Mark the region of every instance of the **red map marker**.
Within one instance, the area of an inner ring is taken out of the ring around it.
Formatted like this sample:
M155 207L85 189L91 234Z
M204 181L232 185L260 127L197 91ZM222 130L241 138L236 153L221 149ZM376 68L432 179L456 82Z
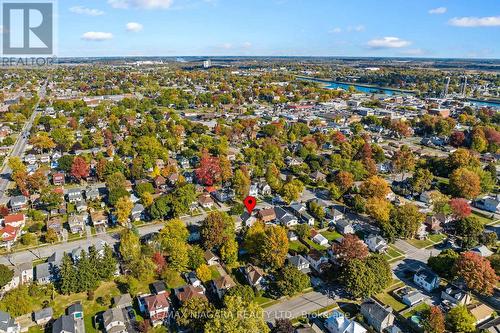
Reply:
M252 196L248 196L248 197L244 199L243 203L247 209L248 213L251 214L256 205L256 198Z

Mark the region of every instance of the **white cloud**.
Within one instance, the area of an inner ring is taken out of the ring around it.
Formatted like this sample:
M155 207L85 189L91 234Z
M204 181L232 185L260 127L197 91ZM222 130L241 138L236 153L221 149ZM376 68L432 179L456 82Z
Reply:
M98 9L94 9L81 6L74 6L69 9L69 11L77 14L93 16L100 16L104 14L104 11Z
M113 38L113 34L112 33L104 32L86 32L80 37L84 40L91 41L102 41L109 40Z
M431 9L427 12L430 14L437 14L437 15L446 13L447 12L447 8L445 7L440 7L432 9Z
M365 27L363 25L359 25L354 27L349 26L347 30L349 31L353 31L358 32L364 31Z
M108 4L109 4L114 8L119 8L124 9L132 7L134 8L151 9L167 9L171 7L174 1L175 0L108 0Z
M487 27L500 26L500 16L491 16L489 17L456 17L451 19L448 23L451 25L459 27Z
M143 30L143 25L139 23L135 22L130 22L126 24L126 30L130 32L139 32Z
M411 44L411 42L401 39L397 37L382 37L384 38L370 40L367 44L370 48L376 49L389 48L400 48L405 47Z
M343 30L339 27L337 27L332 29L328 32L333 33L341 33L342 31Z

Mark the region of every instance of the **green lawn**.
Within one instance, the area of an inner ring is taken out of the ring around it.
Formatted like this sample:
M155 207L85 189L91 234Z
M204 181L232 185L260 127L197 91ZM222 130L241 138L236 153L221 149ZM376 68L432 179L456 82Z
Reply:
M429 247L427 246L431 246L434 244L431 240L427 239L422 240L414 239L407 239L406 242L407 242L415 247L420 248L418 249Z
M404 257L404 253L397 248L393 245L391 243L388 248L386 254L385 252L384 257L389 261L397 259L395 258L400 258Z
M221 277L221 275L216 266L209 266L210 270L212 274L212 280L216 279L220 277Z
M289 241L289 250L292 250L296 252L299 252L300 249L305 247L301 242L297 240L298 241Z
M342 235L336 231L327 231L329 230L321 232L321 233L324 237L328 239L329 242L331 242L341 237L342 237Z
M376 295L376 299L385 305L391 306L396 312L399 312L405 309L407 306L396 299L388 292L384 292Z
M476 212L472 212L471 216L473 216L477 218L479 220L485 225L490 223L494 221L493 220L487 217L482 214Z
M402 317L409 318L414 315L422 312L428 309L429 309L429 305L423 302L422 302L418 304L409 311L405 312Z
M310 239L308 239L304 240L304 241L313 248L319 251L322 251L327 249L327 247L323 246L320 245L315 243Z
M255 302L263 308L265 308L271 306L280 302L280 300L277 300L263 296L259 296L254 299Z
M432 234L428 236L429 240L436 244L439 243L440 243L447 237L443 234L439 233L437 234Z

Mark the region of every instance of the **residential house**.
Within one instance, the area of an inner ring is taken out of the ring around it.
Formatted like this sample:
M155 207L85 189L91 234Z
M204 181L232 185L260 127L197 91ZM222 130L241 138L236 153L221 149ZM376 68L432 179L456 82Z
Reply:
M113 305L115 308L119 308L121 309L126 308L132 306L133 302L132 297L129 295L131 294L125 293L127 294L123 294L113 297Z
M194 298L200 298L207 299L205 295L205 288L202 286L186 285L181 287L177 288L174 289L174 294L180 304L183 304L188 301Z
M276 221L280 224L287 227L293 226L298 224L298 219L293 215L282 208L280 207L275 207L274 210L276 218Z
M26 196L21 195L19 196L14 196L10 198L9 205L11 212L17 212L26 209L27 207L28 200Z
M406 287L402 289L406 290L400 295L399 295L403 303L411 307L412 306L419 303L424 301L428 297L426 296L420 292L409 287Z
M338 310L334 310L330 316L326 319L325 323L325 327L329 333L364 333L368 331L365 328L357 322L353 320L346 318L344 314Z
M63 224L64 222L62 217L60 216L56 216L49 218L50 219L46 222L46 226L47 230L53 230L57 235L59 240L63 239L65 233L65 229L63 228Z
M205 289L203 286L202 281L199 279L194 271L190 271L192 272L185 273L184 276L185 280L187 281L189 285L191 285L195 287L201 287L204 289Z
M326 175L320 172L320 171L316 171L310 174L310 178L316 182L325 181L326 179Z
M86 213L82 213L84 214L72 215L68 216L68 223L70 231L73 234L83 234L85 230L86 223L88 220L88 214Z
M420 201L425 203L429 205L432 204L432 197L438 193L438 191L434 190L430 191L425 191L421 193L419 197Z
M328 262L328 257L324 255L319 251L313 249L311 250L310 250L306 257L306 258L309 262L311 267L318 273L322 273L322 266Z
M481 303L469 308L469 310L472 315L476 320L476 325L483 323L490 319L495 314L495 310L483 303Z
M80 202L78 201L83 201L83 198L82 193L80 189L69 189L68 188L67 193L68 202L73 203Z
M78 213L81 213L87 211L87 203L83 200L79 201L78 200L75 204L75 208Z
M258 211L257 216L259 219L265 223L268 223L274 221L276 218L275 208L266 208Z
M104 328L105 332L110 333L127 333L126 320L122 309L116 307L107 310L102 313L102 321Z
M314 230L311 231L311 236L312 236L311 240L315 243L322 246L327 246L328 244L328 239L321 234Z
M441 300L445 303L451 303L452 306L459 305L466 305L470 304L471 300L471 296L469 292L467 292L460 288L450 283L446 287L441 293Z
M156 295L152 295L144 297L144 300L146 311L153 326L161 325L165 320L168 316L168 312L170 308L170 304L168 300L168 293L164 293Z
M252 184L250 185L252 186L250 186L248 195L250 196L257 197L259 193L259 191L258 184L254 184L256 183Z
M214 204L214 200L211 197L209 193L204 193L199 196L198 201L199 205L204 208L208 209L212 208Z
M79 302L70 306L67 310L67 314L62 316L54 321L52 328L52 333L85 333L85 328L83 320L83 307Z
M16 323L14 319L6 312L0 310L0 333L19 333L20 331L20 327L19 323Z
M233 287L237 285L236 284L233 280L230 275L224 275L212 281L213 286L216 293L222 301L223 297L227 291L228 290Z
M92 201L99 200L100 198L100 194L98 189L94 187L88 187L85 191L85 197L88 201Z
M63 173L55 173L52 175L52 179L53 185L58 186L63 186L65 183L65 174Z
M343 219L342 219L338 221L335 226L338 232L339 232L344 235L349 234L354 234L355 232L353 224L349 220Z
M156 294L160 294L167 293L167 288L164 282L162 281L154 281L151 286L154 293Z
M13 272L13 276L11 280L2 288L2 291L6 292L16 288L21 285L31 283L33 280L33 267L31 262L27 262L25 263L19 264L12 267L11 268Z
M474 202L474 204L477 208L491 212L496 213L500 212L500 195L494 196L496 197L489 196L482 198Z
M362 303L360 307L360 311L364 318L366 322L378 332L382 332L384 331L394 324L395 317L393 313L391 307L384 307L379 303L372 299L368 299L368 300Z
M20 213L16 214L11 214L4 217L3 221L3 225L5 226L9 225L15 228L20 228L21 230L24 226L26 221L26 217L24 213Z
M156 189L162 190L166 189L167 185L166 184L166 180L163 176L159 175L153 179L153 182Z
M427 238L429 233L427 230L427 227L423 222L418 229L416 234L416 238L422 240Z
M143 205L141 204L135 204L131 212L131 217L133 221L139 221L144 219L145 215L145 209Z
M434 215L435 216L427 216L425 221L424 223L428 232L435 234L441 232L443 228L441 225L441 221Z
M344 219L344 214L342 213L338 210L333 207L330 207L325 209L325 216L331 221L329 222L333 224L335 223L342 219Z
M419 269L414 275L413 281L419 286L421 287L428 292L432 292L435 289L439 287L440 279L438 275L431 271L427 269Z
M53 316L53 310L51 307L47 307L42 309L38 311L33 312L33 320L37 325L42 326L46 325L52 318Z
M310 272L310 265L309 261L305 259L302 255L296 255L288 258L288 264L296 268L301 272L306 274Z
M95 229L101 232L105 231L107 224L107 216L106 216L104 211L96 211L91 213L91 222Z
M474 252L478 254L483 257L488 257L493 255L495 253L489 249L485 245L481 245L469 250L472 252Z
M265 282L263 270L251 264L248 264L244 267L243 272L247 280L250 285L258 290L260 290L264 288L263 282L264 283Z
M8 225L4 227L0 227L0 238L1 242L0 245L1 247L5 247L8 249L16 242L20 233L20 229Z
M220 261L219 257L214 254L211 250L207 250L206 252L205 250L204 256L205 260L209 266L216 265L220 263Z
M388 247L387 241L382 237L381 236L372 234L363 240L368 247L370 251L378 253L384 253L387 251Z

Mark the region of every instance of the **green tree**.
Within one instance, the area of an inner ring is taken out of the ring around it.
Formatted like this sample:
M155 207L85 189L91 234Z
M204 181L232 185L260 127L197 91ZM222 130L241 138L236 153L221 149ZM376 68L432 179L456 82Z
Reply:
M305 289L310 287L310 279L308 275L303 273L293 266L287 265L278 271L276 278L276 288L279 294L283 296L291 296L304 290Z
M395 230L396 235L402 238L413 238L417 233L421 225L425 221L425 216L421 213L419 211L418 207L413 204L406 204L402 206L395 207L391 210L390 219L390 223Z
M0 288L2 288L12 280L14 274L13 271L6 266L2 264L0 264Z
M122 257L125 262L130 262L135 259L139 259L141 252L141 247L139 238L131 229L126 229L121 233L120 237L120 241L119 250Z
M459 257L458 253L451 249L446 249L440 253L436 256L432 256L429 258L427 263L432 270L440 276L449 279L453 278L452 270L456 262Z
M223 296L226 298L232 297L236 296L241 298L244 302L248 303L254 300L255 296L255 293L251 286L247 285L236 285L236 286L228 290L228 292Z
M202 244L205 249L218 249L226 242L231 238L234 238L235 228L234 222L232 218L225 212L214 211L216 212L210 212L207 217L203 221L200 229Z
M251 332L258 333L267 333L270 331L264 320L263 311L261 307L253 302L247 303L237 296L225 298L225 308L216 311L212 319L205 324L205 333L218 333L222 332L229 333Z
M295 232L300 239L305 239L310 236L311 232L311 227L307 224L303 223L305 224L300 224L296 226L295 231Z
M201 264L196 270L196 275L202 282L206 282L212 279L212 273L208 265L206 264Z
M367 297L380 292L388 286L392 279L392 275L390 267L387 261L382 257L378 255L373 255L364 260L354 259L348 262L341 275L341 281L349 292L356 298Z
M239 199L244 199L249 193L251 182L250 178L247 172L243 171L245 170L238 169L237 171L236 169L233 179L233 187L235 191L236 195Z
M179 325L190 329L194 332L203 332L205 324L209 319L213 317L215 310L212 304L209 303L207 299L198 297L196 297L189 300L182 304L178 311L176 315L176 320Z
M78 289L77 271L73 264L72 260L68 254L64 254L62 261L61 267L59 273L59 289L62 294L68 295L77 291Z
M230 238L222 245L220 250L221 258L226 264L230 266L236 263L238 259L238 244L234 238Z
M96 289L98 285L98 277L92 267L88 254L84 251L82 251L78 260L77 265L77 283L79 291L88 291Z
M98 270L100 278L104 280L108 280L112 278L115 273L117 269L117 261L114 256L112 248L108 244L104 244L103 254L99 261L99 268Z
M446 322L447 328L453 332L460 333L469 333L475 332L475 324L476 320L474 317L464 305L457 305L449 311L446 317Z
M281 195L284 201L288 203L298 200L298 199L304 190L304 185L298 178L284 184L281 189Z
M279 226L272 226L265 229L264 241L261 248L260 259L264 264L269 266L273 268L277 268L282 267L285 261L289 246L286 228Z
M185 224L182 220L178 219L172 219L167 221L164 227L160 231L158 235L158 239L164 252L169 253L175 251L174 245L179 242L187 242L189 236L189 232Z
M430 189L433 180L433 176L431 172L427 169L423 168L417 168L414 173L412 177L410 179L410 185L413 192L420 193Z
M188 262L188 267L195 270L203 264L205 263L204 255L204 251L201 247L197 245L192 245L194 246L191 246L188 252L189 261Z
M471 248L476 245L480 237L484 231L484 226L482 222L478 218L474 216L470 216L460 220L456 222L455 228L457 233L457 235L461 237L462 247L467 249Z

